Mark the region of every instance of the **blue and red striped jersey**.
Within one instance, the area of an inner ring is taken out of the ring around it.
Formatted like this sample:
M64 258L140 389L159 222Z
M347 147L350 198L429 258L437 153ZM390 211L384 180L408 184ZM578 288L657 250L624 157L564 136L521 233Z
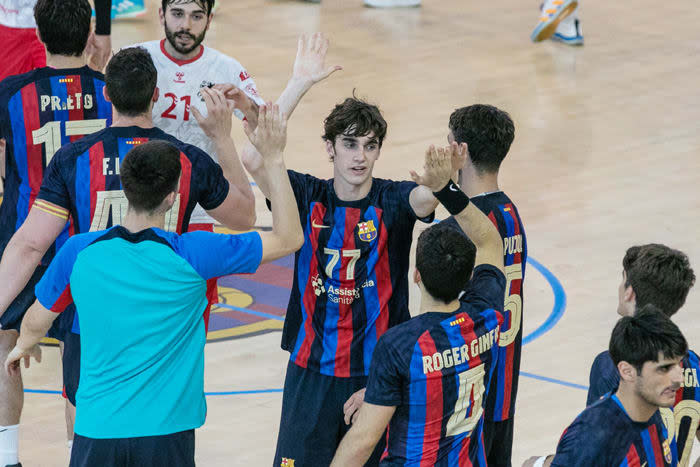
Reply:
M691 453L697 431L700 426L700 380L698 380L698 373L700 373L700 360L697 354L690 350L682 362L683 370L683 379L682 386L678 391L676 395L676 401L673 411L675 423L675 437L677 445L679 457L679 466L686 467L690 464Z
M373 351L380 336L389 328L410 318L408 307L408 270L413 228L417 217L409 203L409 194L417 185L411 182L398 182L374 178L370 191L366 197L357 201L341 201L335 193L332 180L324 180L289 170L290 181L295 194L305 238L302 248L296 252L293 284L283 331L282 348L289 351L291 360L297 365L328 375L340 377L360 376L368 374ZM433 221L431 215L425 222Z
M181 170L180 188L178 198L172 209L166 213L165 230L182 234L188 230L190 216L198 202L206 211L218 207L228 195L229 185L220 167L205 153L194 146L186 144L156 128L133 127L110 127L66 146L59 150L47 169L45 178L37 199L37 206L57 212L69 213L72 217L71 234L103 230L121 223L126 213L128 202L122 188L119 172L121 161L134 146L153 139L169 141L180 150Z
M675 438L678 450L679 466L685 467L689 465L691 457L691 452L696 434L700 425L700 383L698 379L698 373L700 373L700 362L697 354L690 350L687 356L682 359L683 377L682 387L677 391L672 417L670 413L666 424L670 435ZM612 360L607 350L597 356L591 369L588 399L588 406L608 393L616 392L619 385L619 373ZM662 415L669 409L661 409Z
M635 422L630 418L616 395L606 395L605 397L585 409L564 432L559 442L551 467L657 467L676 466L678 462L675 440L669 434L658 409L647 422Z
M521 358L522 340L523 290L527 253L527 243L524 228L516 206L505 193L499 191L471 197L471 202L489 217L498 230L503 240L504 250L504 268L506 279L505 301L503 306L504 322L500 339L499 359L492 388L488 395L486 414L487 419L498 421L507 420L514 416ZM454 218L448 218L450 224L460 228Z
M111 125L112 111L111 104L103 98L104 76L86 66L81 68L67 69L40 68L24 74L9 77L0 83L0 137L6 140L4 199L0 209L0 251L3 251L8 241L25 220L39 192L45 169L61 146ZM59 237L56 244L61 245L68 238L67 228ZM56 250L53 246L44 257L44 263L49 262Z
M450 466L463 465L486 466L483 432L485 396L489 389L498 353L498 342L502 316L499 311L503 305L505 278L501 271L490 265L481 265L475 268L473 277L457 310L451 313L427 312L389 330L380 340L374 355L364 400L371 404L397 407L388 429L387 446L380 465L405 466Z

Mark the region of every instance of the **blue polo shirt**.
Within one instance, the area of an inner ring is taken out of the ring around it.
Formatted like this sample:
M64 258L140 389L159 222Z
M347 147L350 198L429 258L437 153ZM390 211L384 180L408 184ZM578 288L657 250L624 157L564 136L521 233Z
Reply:
M77 407L75 433L90 438L125 438L164 435L200 427L207 416L204 392L204 345L206 340L203 313L206 306L206 280L226 274L255 272L262 258L262 243L259 233L235 235L195 232L179 235L154 228L132 233L120 225L108 230L74 235L59 252L36 288L37 299L47 309L59 313L75 302L81 325L81 378L76 397Z

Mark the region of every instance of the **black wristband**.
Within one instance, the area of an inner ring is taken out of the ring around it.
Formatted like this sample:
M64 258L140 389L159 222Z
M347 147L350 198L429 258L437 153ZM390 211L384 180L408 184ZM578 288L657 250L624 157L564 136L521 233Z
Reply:
M457 186L451 179L439 192L433 192L433 194L447 210L452 215L456 215L463 211L470 203L470 198L461 190Z
M95 0L95 33L98 35L110 35L111 31L111 14L112 0Z

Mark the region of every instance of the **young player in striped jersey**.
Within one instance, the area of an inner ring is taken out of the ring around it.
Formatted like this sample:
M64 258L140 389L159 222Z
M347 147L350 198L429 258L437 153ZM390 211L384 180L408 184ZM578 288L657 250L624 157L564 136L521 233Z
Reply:
M503 306L504 324L500 338L498 363L490 390L487 396L484 435L489 466L510 467L513 441L513 426L521 356L522 339L523 289L527 251L527 243L524 228L515 204L499 187L498 176L500 166L507 154L514 138L514 123L506 112L489 105L473 105L455 110L450 117L448 142L467 143L469 150L465 164L460 173L460 186L480 210L485 213L498 230L502 239L506 285L505 302ZM458 227L454 219L449 218L444 222Z
M618 313L623 316L632 316L635 310L648 304L653 304L669 317L673 316L684 304L689 291L696 279L687 256L682 252L660 244L647 244L629 248L623 259L622 281L619 287ZM668 425L669 431L674 432L678 447L679 465L684 467L689 464L694 437L699 436L700 412L700 392L696 373L700 372L697 355L691 351L683 360L684 376L682 387L678 392L671 421ZM597 356L591 368L587 405L591 405L606 394L617 391L619 383L619 374L608 351L604 351Z
M386 123L377 107L353 97L336 106L325 121L326 148L334 168L334 179L322 180L310 175L289 171L305 235L305 243L295 257L294 281L287 311L281 346L290 353L284 392L280 431L274 465L293 461L300 465L328 465L347 427L344 421L343 406L354 393L361 402L373 350L379 337L389 328L408 319L408 266L413 227L417 219L431 220L437 201L429 190L409 181L402 182L373 178L372 171L386 133ZM255 178L260 159L252 155L243 161ZM379 447L373 461L375 466L382 451ZM270 187L259 185L265 195Z
M151 119L151 107L157 95L156 70L149 54L141 48L124 49L112 58L107 68L106 95L114 105L114 126L62 148L54 157L48 168L37 202L24 223L10 241L0 264L0 281L9 285L0 291L0 311L21 289L43 253L55 239L69 215L73 216L72 233L100 230L121 222L127 206L119 176L119 165L124 156L134 145L153 139L169 140L180 149L183 169L178 201L166 217L168 229L179 233L186 232L192 211L198 202L223 224L235 229L248 229L254 222L254 198L248 181L233 148L230 136L232 105L216 90L203 90L209 104L207 119L201 118L200 123L217 143L223 169L198 148L182 143L153 126ZM66 332L66 351L64 357L64 381L68 397L73 403L78 376L79 340L75 334ZM73 328L71 313L64 313L60 324Z
M0 253L5 253L10 238L26 219L39 192L45 168L61 146L103 128L111 123L111 105L103 98L104 76L86 66L85 50L90 32L90 6L87 0L41 0L36 4L35 15L39 33L46 46L49 66L5 79L0 85L0 137L6 141L5 153L0 155L0 171L4 184L4 199L0 208ZM0 302L0 359L16 341L22 318L34 299L34 286L53 256L52 239L34 263L22 272L13 269L2 279L3 293L14 288L14 293L5 295ZM9 377L3 372L0 377L0 466L17 464L18 426L23 403L21 376ZM67 238L66 217L61 220L54 239L60 234L59 244ZM52 209L39 203L36 207L50 211ZM46 250L50 250L41 262L41 257Z
M626 316L619 320L612 333L609 350L612 359L620 375L620 386L614 394L609 394L584 410L565 431L559 442L555 456L529 460L523 465L530 466L577 467L627 467L638 466L657 467L676 466L678 462L676 446L672 433L666 427L659 409L672 407L683 378L681 363L688 350L687 342L676 325L657 308L653 305L647 305L633 316Z
M421 290L420 315L387 331L381 338L374 353L364 402L355 422L338 449L332 466L362 466L389 423L388 444L380 465L425 465L436 466L487 465L482 435L485 398L498 356L498 344L505 285L501 237L490 221L451 180L453 156L463 164L466 157L466 145L454 144L436 154L433 147L426 158L425 175L413 179L434 192L469 238L449 225L441 223L424 231L419 238L416 253L416 269L413 278Z

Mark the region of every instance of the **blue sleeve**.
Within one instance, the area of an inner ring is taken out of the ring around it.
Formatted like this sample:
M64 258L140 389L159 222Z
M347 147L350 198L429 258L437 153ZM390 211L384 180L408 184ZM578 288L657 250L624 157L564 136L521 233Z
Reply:
M190 191L200 194L197 200L204 210L211 210L220 206L224 201L228 195L230 187L228 182L224 176L221 167L207 154L194 146L188 145L182 150L186 152L193 164L192 171L191 183L196 185L196 190L190 189Z
M303 174L292 170L288 170L290 184L294 193L301 220L307 217L310 203L315 200L320 200L325 192L325 187L326 181L317 178L309 174ZM270 200L266 200L268 209L272 208Z
M44 200L70 211L71 204L70 192L63 176L61 169L64 164L71 163L75 158L70 150L69 146L64 146L55 154L44 173L42 184L37 199Z
M601 353L596 357L590 370L589 387L587 398L587 406L592 404L598 400L607 393L616 392L619 385L619 373L612 360L608 351Z
M57 313L61 313L73 302L69 286L71 273L79 252L80 252L85 245L85 239L78 235L70 238L58 252L50 264L48 268L35 288L35 294L38 301L47 309Z
M596 434L585 428L585 424L579 416L564 432L558 443L555 456L550 467L588 467L596 465L607 465L600 456L600 446L605 443L596 443L592 438Z
M251 273L255 272L259 266L262 258L262 241L258 232L230 235L199 231L195 231L180 235L175 247L176 250L198 273L205 280L230 274Z
M367 385L364 401L372 404L384 406L399 406L402 402L402 381L400 369L401 364L391 346L385 333L379 340L373 353Z
M419 218L413 209L410 203L410 194L418 185L411 181L403 181L399 182L393 182L393 185L397 191L400 202L399 205L404 213L412 219L417 219L423 222L428 223L432 223L435 217L434 212L427 216L422 218Z
M472 304L479 303L485 304L490 308L501 311L503 310L504 303L506 279L503 273L497 268L488 264L483 264L475 267L472 277L467 286L464 293L460 298L461 301Z

